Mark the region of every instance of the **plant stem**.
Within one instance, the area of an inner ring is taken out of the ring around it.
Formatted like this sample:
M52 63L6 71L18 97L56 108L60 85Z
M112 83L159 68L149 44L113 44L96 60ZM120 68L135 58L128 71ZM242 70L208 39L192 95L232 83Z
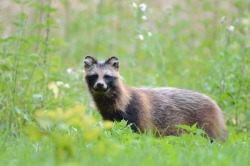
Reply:
M17 95L18 89L18 79L19 63L19 59L23 42L22 38L23 38L25 32L25 28L27 23L27 15L24 22L23 21L23 26L20 28L20 32L18 36L18 38L20 39L16 40L16 47L15 45L16 51L14 55L14 63L13 76L12 93L12 106L11 110L9 114L8 125L8 129L10 130L12 125L15 120L14 121L15 116L15 112L16 102L18 98L18 93ZM21 24L22 22L20 21L19 23Z
M45 79L44 85L45 83L44 88L45 88L44 91L44 97L42 101L42 107L44 107L44 103L45 103L44 99L47 94L48 87L47 89L47 87L49 79L49 70L47 62L48 62L48 58L47 60L48 54L48 44L50 29L50 12L51 4L51 0L47 0L47 5L48 9L46 19L46 29L45 40L45 44L43 56L43 67L45 72L44 81Z

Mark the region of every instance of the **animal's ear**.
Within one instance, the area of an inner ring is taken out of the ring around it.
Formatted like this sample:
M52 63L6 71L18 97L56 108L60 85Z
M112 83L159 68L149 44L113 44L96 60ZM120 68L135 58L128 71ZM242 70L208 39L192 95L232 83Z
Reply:
M106 64L108 64L117 70L119 69L119 63L118 58L113 56L113 57L110 58L105 61Z
M96 61L93 57L89 56L86 56L84 60L84 67L85 69L88 68L92 67L93 65L98 63L97 60Z

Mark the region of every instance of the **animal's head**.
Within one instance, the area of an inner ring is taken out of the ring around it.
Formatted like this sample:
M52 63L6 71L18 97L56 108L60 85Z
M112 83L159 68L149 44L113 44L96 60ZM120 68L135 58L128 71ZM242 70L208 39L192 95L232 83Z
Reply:
M85 78L86 81L89 89L91 93L96 94L107 94L111 93L116 90L117 86L118 86L117 81L118 81L120 76L119 73L119 63L118 58L114 57L112 57L104 61L98 61L92 57L91 56L87 56L84 60Z

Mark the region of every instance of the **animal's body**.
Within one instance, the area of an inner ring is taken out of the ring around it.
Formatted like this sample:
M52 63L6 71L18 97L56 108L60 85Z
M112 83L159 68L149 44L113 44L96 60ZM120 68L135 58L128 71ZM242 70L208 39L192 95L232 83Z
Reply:
M189 90L177 88L137 88L128 86L122 83L121 77L119 73L119 63L117 57L112 57L103 62L96 61L93 57L87 56L84 61L85 65L85 77L88 87L90 93L98 110L102 116L104 120L118 121L123 120L127 120L133 130L143 132L148 129L151 130L159 135L178 135L185 131L176 127L176 125L182 124L191 126L196 123L198 127L203 129L207 133L207 137L221 140L225 140L227 136L226 124L224 123L222 111L215 101L209 97L203 94Z

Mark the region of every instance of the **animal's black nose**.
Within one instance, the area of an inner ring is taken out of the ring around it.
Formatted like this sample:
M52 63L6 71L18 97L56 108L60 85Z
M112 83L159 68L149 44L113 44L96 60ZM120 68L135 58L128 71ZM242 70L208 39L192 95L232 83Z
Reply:
M97 83L96 87L99 88L104 88L104 84L102 83Z

